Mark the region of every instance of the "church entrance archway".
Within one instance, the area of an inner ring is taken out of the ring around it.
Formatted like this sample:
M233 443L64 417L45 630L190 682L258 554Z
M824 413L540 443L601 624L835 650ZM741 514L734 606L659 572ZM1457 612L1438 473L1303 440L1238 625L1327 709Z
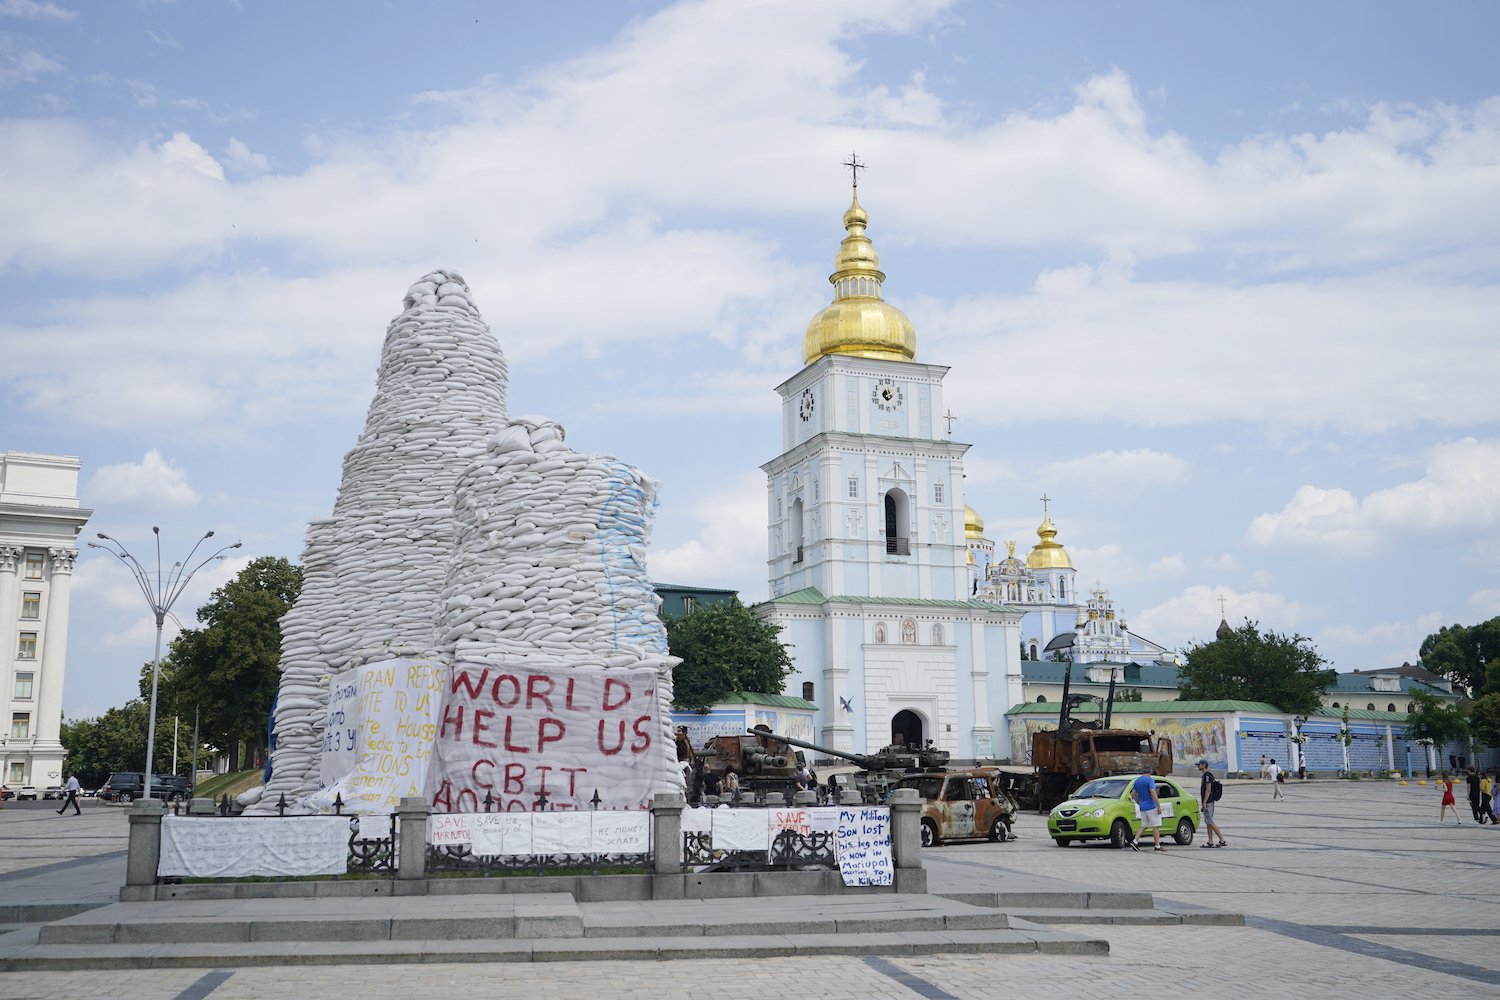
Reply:
M894 715L891 721L891 744L904 745L915 748L924 746L924 724L921 716L910 710L902 710Z

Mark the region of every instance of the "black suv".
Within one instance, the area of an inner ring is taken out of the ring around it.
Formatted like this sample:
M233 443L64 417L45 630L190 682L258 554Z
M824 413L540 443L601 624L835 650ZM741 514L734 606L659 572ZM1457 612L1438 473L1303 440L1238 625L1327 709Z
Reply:
M99 789L98 796L104 800L128 803L141 797L144 792L144 772L116 772L111 774L109 780ZM185 801L191 796L191 779L186 776L164 775L153 774L151 780L151 796L171 802Z

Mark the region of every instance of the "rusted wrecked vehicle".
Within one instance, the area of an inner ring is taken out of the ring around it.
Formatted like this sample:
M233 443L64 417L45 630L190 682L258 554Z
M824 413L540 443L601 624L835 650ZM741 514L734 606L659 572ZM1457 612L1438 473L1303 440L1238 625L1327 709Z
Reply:
M896 782L894 788L914 788L925 801L920 826L923 847L935 846L945 841L986 838L997 843L1007 842L1018 808L1016 801L1004 791L1005 777L997 767L976 766L905 775Z

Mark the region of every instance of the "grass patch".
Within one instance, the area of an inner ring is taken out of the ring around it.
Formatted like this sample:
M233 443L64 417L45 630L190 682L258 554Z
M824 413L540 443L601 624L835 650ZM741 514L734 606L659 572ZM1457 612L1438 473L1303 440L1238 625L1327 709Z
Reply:
M197 783L193 797L220 799L227 793L233 798L242 793L261 784L262 769L256 769L215 775Z

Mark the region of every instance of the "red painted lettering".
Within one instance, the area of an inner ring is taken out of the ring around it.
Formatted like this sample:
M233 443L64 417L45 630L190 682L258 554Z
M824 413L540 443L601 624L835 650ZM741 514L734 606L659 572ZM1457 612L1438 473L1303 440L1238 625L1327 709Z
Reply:
M451 781L444 779L440 787L434 794L432 798L432 804L435 811L452 812L451 793Z
M614 678L606 678L603 693L603 711L614 711L630 701L631 697L631 691L628 683ZM618 702L611 704L611 687L623 688L623 695Z
M486 719L493 718L495 713L487 710L475 709L472 720L472 742L476 745L494 749L498 745L493 741L481 739L481 735L487 733L488 727Z
M565 708L570 711L578 711L577 707L574 705L575 679L570 677L567 682L566 689Z
M625 724L623 720L617 721L618 731L618 738L613 749L608 748L605 744L605 734L606 720L601 719L598 724L598 746L603 755L610 756L619 754L624 747L625 729Z
M636 738L630 745L631 752L637 754L642 753L651 746L652 739L649 730L642 728L651 722L651 715L643 715L634 722L633 728Z
M460 686L464 688L471 699L478 696L485 686L489 668L485 668L480 674L477 681L474 680L472 672L468 669L455 671L451 684L451 693L458 693Z
M524 779L526 768L520 763L510 762L505 765L503 790L505 794L518 795L524 791Z
M475 784L482 788L489 789L493 789L493 783L480 776L480 770L482 766L488 771L492 771L495 766L495 762L488 759L480 759L475 762L471 769L471 777Z
M478 801L477 794L474 790L465 788L458 793L458 812L478 812Z
M540 701L545 707L548 712L553 712L553 707L550 696L555 688L555 683L548 675L534 674L527 679L527 699L526 706L528 710L532 709L535 702Z
M539 722L537 748L538 753L543 752L546 743L559 741L563 739L566 730L564 724L559 720L551 718L542 718ZM549 735L549 728L554 732Z
M577 775L587 773L588 768L560 768L559 770L569 775L569 785L568 794L574 797L577 793L576 785Z
M440 731L440 737L446 737L450 721L454 726L454 740L461 738L463 726L464 706L448 706L444 707L443 719Z
M512 741L512 732L514 721L514 716L507 716L505 721L504 732L504 744L507 751L514 753L527 753L531 752L529 747L514 745Z
M507 674L502 674L497 676L492 688L492 698L497 705L502 708L513 708L519 703L521 696L521 684L517 677ZM508 682L513 691L513 695L508 701L503 699L501 695L501 687Z

